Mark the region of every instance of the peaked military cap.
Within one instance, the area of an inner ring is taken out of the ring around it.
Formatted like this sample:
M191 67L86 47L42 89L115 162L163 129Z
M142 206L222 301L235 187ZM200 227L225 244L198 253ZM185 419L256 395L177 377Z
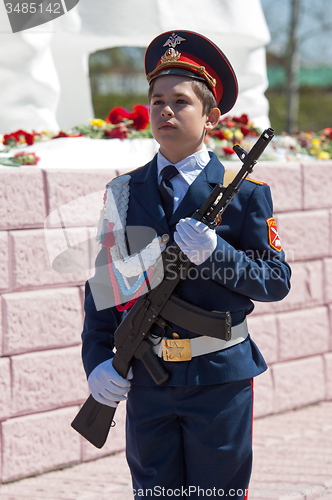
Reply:
M234 105L237 99L238 93L238 85L235 73L229 61L223 52L211 41L207 38L197 33L189 31L180 31L176 30L166 32L159 35L151 42L146 51L145 58L145 70L147 79L149 84L158 77L164 75L174 75L185 76L205 82L216 98L217 104L222 114L227 113Z

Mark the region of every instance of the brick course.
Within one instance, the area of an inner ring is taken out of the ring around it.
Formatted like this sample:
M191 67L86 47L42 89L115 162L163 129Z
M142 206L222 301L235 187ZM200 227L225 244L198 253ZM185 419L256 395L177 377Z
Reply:
M95 225L98 220L99 212L103 205L103 196L106 184L115 176L115 170L96 170L92 175L90 171L46 171L46 181L48 193L48 200L49 214L60 208L61 215L66 226L78 226ZM60 226L59 222L55 217L51 217L47 220L51 226Z
M9 417L11 413L11 381L10 364L10 360L7 356L0 359L0 420Z
M308 260L330 256L331 249L330 246L330 223L329 212L326 210L309 210L304 212L281 213L277 215L276 219L281 238L282 244L287 253L292 253L292 257L296 261Z
M85 281L85 275L83 270L71 273L60 273L52 269L50 261L53 262L52 257L68 249L64 233L61 229L56 229L48 230L47 234L50 252L48 252L44 231L40 229L33 230L26 230L12 231L10 234L12 239L13 253L13 287L14 291L25 289L71 283L81 283ZM69 245L74 246L77 241L86 241L88 237L85 229L72 229L67 235L69 238Z
M1 170L0 197L0 229L22 228L27 227L31 228L38 227L43 227L46 212L44 191L43 172L35 167L24 167L17 169L13 168L11 169Z
M326 258L328 259L324 259L323 263L324 267L324 283L325 299L326 303L332 303L332 258Z
M8 355L49 348L68 346L80 343L80 333L82 326L82 307L79 287L63 288L21 292L5 294L2 297L4 311L5 329L3 333L3 354Z
M9 289L10 285L10 278L9 257L9 243L8 232L4 231L0 231L0 291L5 291Z
M22 477L38 474L70 464L80 462L80 436L71 430L70 423L79 407L73 407L27 416L11 419L2 423L2 455L3 459L2 476L2 481L7 482Z
M303 196L302 169L300 164L291 162L284 164L273 162L260 162L255 167L251 177L266 183L270 186L273 197L274 212L285 212L298 211L303 209Z
M280 361L307 357L316 354L328 352L329 346L329 329L328 308L324 307L315 308L280 314L277 319L279 336L279 359Z
M324 355L325 366L326 384L326 399L328 400L332 400L332 352L331 352Z
M75 346L67 348L50 350L19 355L12 357L12 415L20 415L28 413L35 413L60 407L78 403L84 400L88 395L86 380L80 358L80 346Z
M317 163L313 162L306 162L303 166L303 181L304 203L304 210L324 207L329 208L331 207L332 174L332 161L325 161L320 164L317 170Z
M271 369L273 374L275 393L275 412L280 412L297 408L324 400L326 395L326 385L323 356L315 356L298 360L274 364Z

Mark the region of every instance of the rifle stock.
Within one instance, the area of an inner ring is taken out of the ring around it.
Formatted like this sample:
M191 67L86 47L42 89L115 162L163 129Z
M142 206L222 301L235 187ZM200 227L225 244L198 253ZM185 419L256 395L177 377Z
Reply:
M100 449L105 443L112 425L116 408L113 408L99 403L90 395L83 405L73 421L72 421L71 426L87 440L96 447Z

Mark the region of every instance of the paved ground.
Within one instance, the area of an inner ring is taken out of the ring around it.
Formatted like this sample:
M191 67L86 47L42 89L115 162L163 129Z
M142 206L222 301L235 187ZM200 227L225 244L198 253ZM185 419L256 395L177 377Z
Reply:
M290 500L294 499L309 500L319 499L324 500L332 500L332 402L326 402L298 410L255 420L254 425L254 465L249 497L252 500ZM61 470L3 485L0 488L0 500L132 500L130 476L124 454L115 455Z

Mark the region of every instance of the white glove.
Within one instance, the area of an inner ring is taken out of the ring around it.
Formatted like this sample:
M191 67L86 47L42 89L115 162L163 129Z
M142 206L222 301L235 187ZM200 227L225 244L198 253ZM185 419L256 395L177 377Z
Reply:
M174 234L174 239L177 244L192 263L199 265L206 261L211 256L217 245L217 235L215 231L200 221L188 217L180 220L176 227L176 231Z
M127 394L131 385L129 381L133 376L131 367L128 373L127 379L125 379L119 375L113 366L113 359L110 359L98 365L90 374L88 378L88 385L93 398L99 403L116 408L119 402L127 399Z

